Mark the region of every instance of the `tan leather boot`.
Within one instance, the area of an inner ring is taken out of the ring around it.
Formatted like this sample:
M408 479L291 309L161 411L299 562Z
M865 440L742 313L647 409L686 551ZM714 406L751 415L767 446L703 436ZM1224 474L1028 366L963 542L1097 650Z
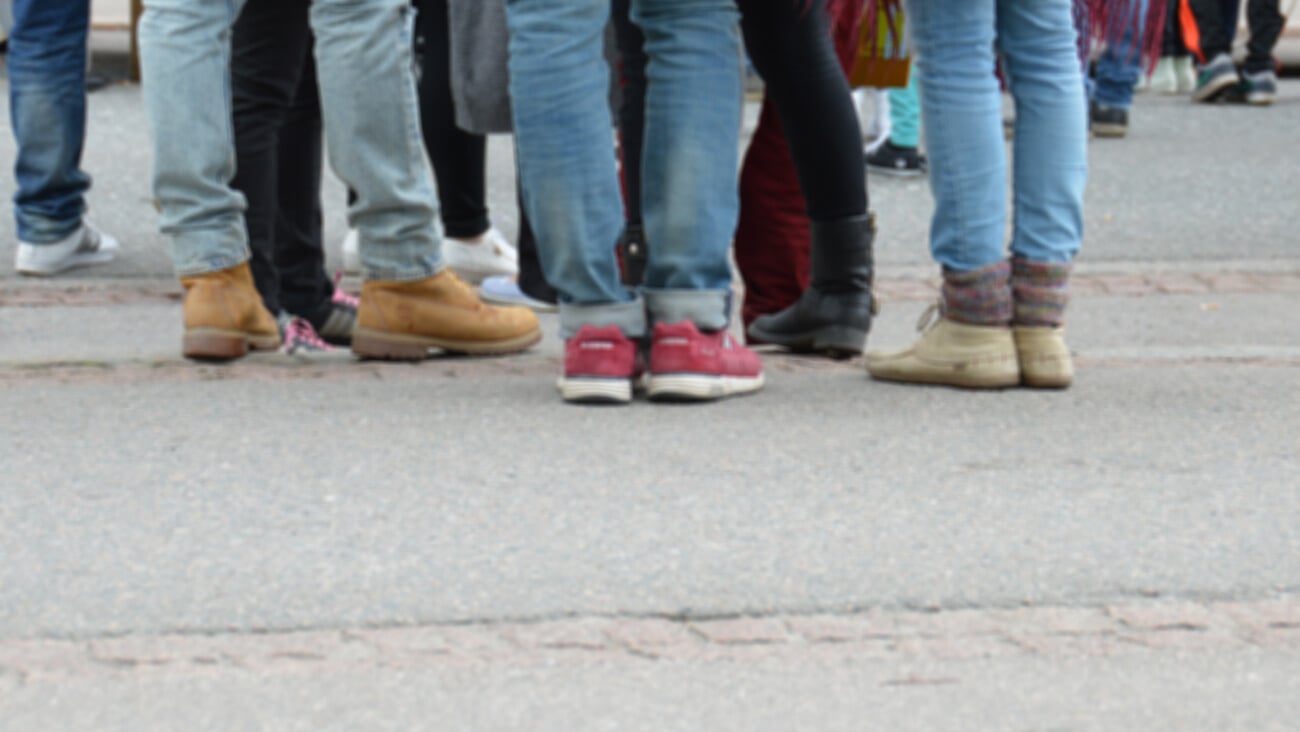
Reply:
M871 376L881 380L945 385L969 388L1004 388L1021 383L1016 350L1011 329L1005 326L974 326L953 321L939 314L936 305L924 314L919 325L923 333L919 340L909 347L892 351L871 351L866 354L866 367Z
M1013 332L1023 384L1027 386L1041 388L1065 388L1071 385L1073 376L1073 366L1071 353L1064 339L1064 327L1014 325Z
M228 269L180 278L186 293L183 306L184 329L183 354L186 358L224 360L242 357L250 350L276 350L280 345L280 335L275 319L264 306L254 284L248 264L244 263Z
M420 360L426 358L430 348L470 354L505 354L523 351L538 342L542 337L536 316L529 309L520 307L496 307L485 305L471 288L448 268L434 276L416 281L367 281L362 288L357 324L352 341L352 351L362 357L401 360Z

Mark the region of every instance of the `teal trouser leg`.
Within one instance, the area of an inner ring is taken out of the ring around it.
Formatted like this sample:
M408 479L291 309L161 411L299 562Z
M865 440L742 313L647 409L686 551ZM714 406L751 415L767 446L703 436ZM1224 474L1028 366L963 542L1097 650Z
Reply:
M913 148L918 147L920 127L920 106L917 85L917 74L913 70L907 87L889 89L889 96L891 123L890 142L897 147Z

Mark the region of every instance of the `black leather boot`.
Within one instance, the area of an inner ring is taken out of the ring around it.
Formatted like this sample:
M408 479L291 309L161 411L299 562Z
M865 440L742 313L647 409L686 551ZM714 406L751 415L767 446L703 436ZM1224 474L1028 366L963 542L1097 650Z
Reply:
M753 321L747 331L751 339L788 348L798 352L821 352L832 358L847 358L861 353L876 309L872 293L873 267L874 213L828 222L811 222L811 283L799 300L781 312L762 316Z

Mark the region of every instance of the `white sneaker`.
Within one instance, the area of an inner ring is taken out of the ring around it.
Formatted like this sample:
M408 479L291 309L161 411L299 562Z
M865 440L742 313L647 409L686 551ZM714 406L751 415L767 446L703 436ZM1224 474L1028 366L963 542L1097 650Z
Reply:
M518 251L509 243L501 232L494 227L489 229L477 242L449 237L443 239L443 253L446 264L463 279L472 284L479 284L488 277L503 276L512 277L518 274Z
M533 298L522 291L518 284L516 276L492 276L483 280L480 287L480 298L483 302L494 305L519 306L527 307L536 312L548 313L557 311L557 305Z
M1190 94L1195 88L1198 76L1193 57L1189 55L1174 58L1174 71L1177 82L1177 94Z
M77 230L63 239L47 244L36 244L19 241L15 267L21 274L37 276L50 276L73 268L105 263L113 259L120 248L119 242L113 237L103 233L87 222L83 223Z
M1164 95L1173 95L1181 93L1176 72L1176 59L1168 56L1163 56L1158 61L1149 79L1149 90L1153 93Z
M342 267L343 271L349 274L360 274L362 269L359 248L359 230L350 228L347 233L342 243Z

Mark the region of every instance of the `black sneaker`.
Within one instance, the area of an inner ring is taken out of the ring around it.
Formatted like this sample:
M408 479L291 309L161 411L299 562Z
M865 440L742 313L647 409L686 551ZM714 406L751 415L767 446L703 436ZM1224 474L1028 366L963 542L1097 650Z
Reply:
M1235 64L1227 54L1219 54L1208 63L1201 67L1192 97L1195 102L1206 102L1215 101L1226 92L1238 86L1240 79Z
M1128 109L1106 106L1093 101L1090 106L1090 115L1091 129L1094 135L1098 137L1121 138L1126 136L1128 125Z
M866 167L885 174L903 177L913 177L925 174L927 167L927 159L914 147L902 147L894 145L891 140L886 142L866 157Z
M1277 78L1275 73L1269 70L1252 73L1248 72L1242 74L1238 89L1245 102L1249 104L1263 106L1270 105L1276 100L1277 90Z

